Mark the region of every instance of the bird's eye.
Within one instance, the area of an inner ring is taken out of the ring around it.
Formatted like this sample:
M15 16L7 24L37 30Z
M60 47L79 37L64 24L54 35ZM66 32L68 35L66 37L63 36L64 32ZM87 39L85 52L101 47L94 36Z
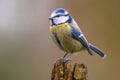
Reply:
M60 17L62 15L57 15L53 17L52 18Z
M54 17L60 17L62 15L57 15Z
M68 16L68 14L66 15L56 15L55 17L67 16Z

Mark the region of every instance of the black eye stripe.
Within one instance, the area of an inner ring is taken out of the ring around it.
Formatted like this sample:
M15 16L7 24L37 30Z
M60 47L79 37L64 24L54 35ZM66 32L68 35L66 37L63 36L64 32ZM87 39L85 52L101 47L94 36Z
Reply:
M54 18L62 16L68 16L68 14L64 15L60 14L62 15L57 15L52 18Z
M62 15L57 15L54 17L60 17Z

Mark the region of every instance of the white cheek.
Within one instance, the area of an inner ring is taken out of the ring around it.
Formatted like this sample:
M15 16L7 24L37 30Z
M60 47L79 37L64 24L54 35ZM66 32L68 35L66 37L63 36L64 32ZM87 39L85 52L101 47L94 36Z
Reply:
M69 16L59 16L61 17L57 17L53 19L55 24L59 24L64 23L69 19Z

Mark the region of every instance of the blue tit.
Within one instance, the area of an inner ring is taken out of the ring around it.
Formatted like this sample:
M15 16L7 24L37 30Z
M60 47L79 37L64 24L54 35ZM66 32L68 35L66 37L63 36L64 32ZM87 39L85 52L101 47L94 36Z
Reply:
M104 58L106 56L104 52L103 52L95 46L88 42L84 35L80 29L76 22L70 14L63 8L59 8L55 10L54 10L50 16L49 18L50 22L50 35L55 44L62 50L67 53L62 57L66 57L66 55L70 53L70 54L78 52L83 50L87 50L90 55L93 55L92 52L93 51L99 55Z

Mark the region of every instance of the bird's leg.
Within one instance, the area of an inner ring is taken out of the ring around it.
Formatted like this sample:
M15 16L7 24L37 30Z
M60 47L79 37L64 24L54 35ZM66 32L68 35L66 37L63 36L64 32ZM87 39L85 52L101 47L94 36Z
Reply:
M63 62L65 62L69 60L71 60L70 57L71 53L67 53L66 51L66 53L63 57Z
M64 56L62 57L65 58L66 57L68 53L66 52Z

